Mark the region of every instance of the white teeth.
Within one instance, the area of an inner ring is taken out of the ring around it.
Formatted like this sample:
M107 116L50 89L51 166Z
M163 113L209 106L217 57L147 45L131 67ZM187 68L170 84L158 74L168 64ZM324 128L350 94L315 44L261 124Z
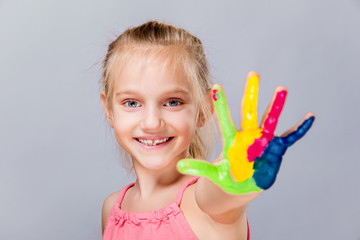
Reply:
M147 140L138 138L139 141L144 144L150 146L154 146L161 143L165 142L171 138L158 139L154 140L149 140L151 139Z

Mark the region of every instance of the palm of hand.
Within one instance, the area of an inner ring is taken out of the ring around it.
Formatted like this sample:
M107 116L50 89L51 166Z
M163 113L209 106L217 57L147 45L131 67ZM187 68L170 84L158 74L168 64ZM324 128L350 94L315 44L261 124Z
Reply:
M184 159L178 162L178 167L181 173L207 177L220 187L225 191L232 194L240 194L257 191L270 188L274 182L286 149L302 137L310 128L314 120L313 114L308 114L299 126L296 126L288 131L281 137L274 137L274 133L278 120L286 99L287 91L284 87L280 87L275 90L273 99L264 115L260 128L257 123L257 105L259 77L255 72L249 72L243 100L243 119L240 131L236 129L231 118L224 93L220 85L214 85L212 89L212 95L215 108L223 139L223 152L219 162L212 164L205 161L201 161L193 159Z

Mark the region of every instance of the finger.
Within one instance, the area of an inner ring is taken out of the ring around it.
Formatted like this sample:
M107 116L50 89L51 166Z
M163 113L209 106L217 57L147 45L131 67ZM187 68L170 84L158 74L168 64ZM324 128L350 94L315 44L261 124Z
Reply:
M177 166L179 170L182 174L188 174L198 176L202 176L207 177L211 179L216 179L218 178L218 174L217 167L208 162L199 160L191 159L181 159L177 164Z
M258 98L259 80L259 76L256 72L252 71L248 73L247 78L247 82L245 87L245 91L243 96L242 105L243 110L242 113L242 123L241 125L242 129L247 130L251 130L256 129L258 128L257 117L257 106Z
M282 139L284 144L288 147L295 143L297 141L305 135L312 125L315 119L315 115L312 113L308 113L300 123L300 124L294 127L282 135Z
M229 147L230 147L234 140L236 133L236 128L234 125L228 106L224 92L220 84L216 84L212 87L211 92L212 90L212 96L215 107L216 113L217 118L220 125L220 129L222 133L223 138L224 152L228 152Z
M276 88L271 102L268 107L265 113L262 121L260 125L264 132L274 135L274 134L278 121L280 115L284 106L287 94L287 89L284 87L280 87Z

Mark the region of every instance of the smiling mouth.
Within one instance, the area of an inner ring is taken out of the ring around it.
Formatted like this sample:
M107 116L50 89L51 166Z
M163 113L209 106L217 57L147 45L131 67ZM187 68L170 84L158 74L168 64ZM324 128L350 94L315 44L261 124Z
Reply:
M137 141L147 146L154 146L165 143L166 142L167 142L173 138L174 137L168 137L166 138L153 140L151 139L144 139L136 138Z

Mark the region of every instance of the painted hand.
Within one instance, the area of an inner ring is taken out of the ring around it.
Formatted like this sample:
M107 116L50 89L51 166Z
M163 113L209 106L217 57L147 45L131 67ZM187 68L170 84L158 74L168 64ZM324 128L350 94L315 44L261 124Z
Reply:
M289 130L280 137L274 136L274 132L281 112L285 103L287 92L286 88L280 86L276 89L272 100L264 115L264 116L259 128L257 121L257 105L259 82L259 75L255 72L249 72L242 103L243 108L242 115L241 131L237 130L233 123L227 104L224 92L220 85L214 85L211 90L216 113L222 134L223 152L219 158L213 164L203 161L192 159L184 159L178 162L178 168L180 173L206 177L211 180L225 191L232 194L240 194L257 191L261 191L270 188L274 182L282 161L282 157L287 149L289 147L306 134L310 128L314 120L314 114L308 113L300 123Z

